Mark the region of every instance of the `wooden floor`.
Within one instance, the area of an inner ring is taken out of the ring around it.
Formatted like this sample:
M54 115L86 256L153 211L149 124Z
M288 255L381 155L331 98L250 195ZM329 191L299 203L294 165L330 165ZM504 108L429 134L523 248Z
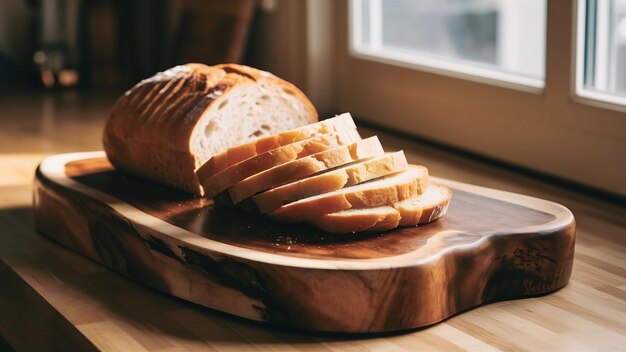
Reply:
M33 230L30 187L36 165L46 155L60 152L100 150L100 132L113 99L95 95L66 94L53 96L11 94L0 97L0 256L0 337L17 350L75 350L77 346L87 349L173 351L177 350L252 351L341 351L522 350L543 351L550 350L609 351L626 349L626 208L505 169L385 134L378 134L388 150L404 149L410 161L428 166L432 175L548 199L566 205L577 219L577 242L572 281L564 289L547 296L492 304L466 312L426 329L381 336L327 335L277 329L225 315L178 300L135 284L37 235ZM367 134L374 131L361 128Z

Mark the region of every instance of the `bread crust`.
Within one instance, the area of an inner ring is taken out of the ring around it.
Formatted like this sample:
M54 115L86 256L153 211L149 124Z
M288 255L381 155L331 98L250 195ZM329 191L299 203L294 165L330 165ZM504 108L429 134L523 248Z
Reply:
M202 166L203 172L203 177L210 177L240 162L277 148L306 139L314 137L318 135L334 133L339 131L356 129L356 126L350 114L345 113L338 116L309 125L287 131L274 135L258 139L254 141L233 147L221 153L217 154L210 159Z
M210 177L206 177L206 170L203 166L196 171L198 178L204 189L205 197L213 197L240 181L274 167L302 158L344 145L348 145L361 139L355 128L350 130L340 131L336 133L321 135L274 149L238 163Z
M393 229L399 226L406 227L432 222L444 216L447 210L453 192L448 188L436 185L430 185L429 188L437 188L442 191L440 197L434 202L422 205L415 203L411 206L407 206L407 202L399 202L389 206L374 208L369 212L363 212L353 213L346 211L328 214L316 219L309 221L315 226L327 232L339 234L344 233L350 233L366 231L385 231Z
M170 185L192 193L201 193L201 188L193 171L201 164L198 156L193 154L190 144L193 133L204 113L236 87L256 84L260 82L278 85L298 96L307 108L314 121L317 121L317 113L308 99L293 85L267 73L248 67L237 69L237 65L231 64L212 67L201 64L188 64L172 68L140 82L118 99L105 126L103 136L103 146L111 163L118 169Z
M223 70L200 64L187 64L170 69L140 82L125 93L115 104L105 127L104 139L105 149L111 144L107 142L112 135L128 144L145 144L150 145L163 144L171 149L185 152L189 150L188 142L195 124L201 115L201 110L205 110L216 98L224 94L236 84L253 84L251 80L244 76L229 75Z
M369 208L387 205L415 197L424 192L428 184L428 171L424 166L411 165L406 172L407 178L396 179L383 183L370 183L367 187L353 186L361 188L355 189L348 188L314 197L308 198L280 207L269 214L272 218L285 222L296 222L316 219L328 214L353 209Z
M325 193L334 191L403 170L407 168L408 164L403 152L388 153L381 156L363 160L337 169L332 170L265 191L252 197L258 209L262 213L268 213L286 204L305 198Z

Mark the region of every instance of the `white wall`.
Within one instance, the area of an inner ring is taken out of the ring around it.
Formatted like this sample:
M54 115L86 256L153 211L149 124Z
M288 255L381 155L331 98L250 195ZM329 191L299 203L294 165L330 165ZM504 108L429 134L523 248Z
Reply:
M336 113L336 96L333 88L336 81L336 76L333 53L335 41L332 37L334 32L333 26L332 0L273 0L261 2L261 10L257 17L257 21L250 34L250 44L246 58L246 64L269 71L293 83L307 94L320 113L320 117L326 117Z

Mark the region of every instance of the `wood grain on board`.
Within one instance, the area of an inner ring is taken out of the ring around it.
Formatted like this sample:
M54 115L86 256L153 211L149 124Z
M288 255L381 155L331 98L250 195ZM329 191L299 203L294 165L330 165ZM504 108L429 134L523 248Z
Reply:
M45 160L37 171L34 190L36 226L46 236L138 282L189 301L242 317L278 325L314 330L341 332L377 332L401 330L429 325L484 303L550 293L564 286L571 275L574 252L575 233L573 216L565 207L547 201L439 179L434 181L452 188L454 193L447 216L428 225L385 232L337 236L324 233L311 227L275 223L263 216L216 208L209 201L115 172L100 152L53 156Z

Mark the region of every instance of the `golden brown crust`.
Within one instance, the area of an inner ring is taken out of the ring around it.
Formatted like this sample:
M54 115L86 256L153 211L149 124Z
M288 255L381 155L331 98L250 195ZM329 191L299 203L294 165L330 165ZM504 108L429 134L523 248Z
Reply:
M230 90L249 84L253 85L257 79L264 79L265 74L249 67L238 71L236 65L228 65L228 71L219 66L212 67L201 64L188 64L175 67L140 82L125 93L115 104L105 127L103 137L103 145L109 159L116 168L179 188L194 193L200 193L201 189L194 172L201 162L198 157L192 153L190 143L192 135L203 115L220 96L227 95ZM298 90L290 84L272 76L272 83L299 92L304 104L312 108L308 99ZM317 119L317 114L314 109L309 112Z
M203 111L211 102L212 93L224 93L236 84L242 84L241 76L230 76L222 70L199 64L190 64L171 69L139 83L124 94L116 103L105 127L103 138L103 145L109 159L116 168L147 178L173 186L192 193L200 193L199 184L193 173L196 161L189 149L189 141L192 132Z
M256 81L263 78L276 78L276 76L271 73L248 66L244 65L229 63L214 65L213 67L223 70L228 73L235 73L240 75L245 76L252 80Z
M164 144L173 149L181 151L188 151L188 139L200 115L189 116L196 106L202 103L206 106L209 102L205 97L211 92L224 92L235 84L240 82L241 78L237 76L226 77L227 73L222 70L199 64L191 64L176 67L156 75L137 84L118 99L107 122L105 136L105 149L112 134L126 143L151 144Z
M195 163L194 159L189 153L173 150L162 145L145 145L134 143L113 143L116 152L110 152L108 157L113 165L123 165L124 171L147 179L166 184L190 193L198 193L199 186L193 173L180 173L173 175L169 170L172 164L181 169L193 167ZM145 148L150 148L152 153L146 153ZM141 162L134 162L134 160L141 160Z

